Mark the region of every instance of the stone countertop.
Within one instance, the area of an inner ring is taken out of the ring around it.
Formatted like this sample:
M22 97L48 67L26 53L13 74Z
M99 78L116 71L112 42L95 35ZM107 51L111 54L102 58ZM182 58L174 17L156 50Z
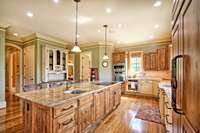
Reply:
M171 84L170 80L163 80L165 81L161 81L159 84L159 88L164 90L166 94L169 98L171 101L171 97L172 93L171 95L172 91Z
M73 100L81 97L85 95L99 91L111 86L122 83L120 82L119 82L109 85L96 85L97 82L84 82L82 83L78 83L70 85L69 84L69 89L66 89L66 86L59 87L55 88L47 88L39 90L36 90L28 92L17 93L16 96L24 100L27 100L32 102L35 103L49 107L53 107L66 102L67 101ZM84 91L84 92L80 94L76 94L64 93L65 90L79 90Z
M162 81L162 78L154 77L137 77L133 78L129 78L126 80L147 80L158 81Z

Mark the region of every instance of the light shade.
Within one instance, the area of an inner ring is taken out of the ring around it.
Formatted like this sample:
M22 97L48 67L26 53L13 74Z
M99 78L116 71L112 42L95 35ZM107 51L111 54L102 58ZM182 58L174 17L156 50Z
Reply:
M77 53L81 52L80 47L75 45L72 49L71 51Z
M104 55L103 58L104 60L108 60L109 59L108 55Z

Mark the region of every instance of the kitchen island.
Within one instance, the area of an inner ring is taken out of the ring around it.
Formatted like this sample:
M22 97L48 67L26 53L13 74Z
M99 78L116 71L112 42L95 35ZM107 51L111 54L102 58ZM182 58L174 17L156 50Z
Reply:
M81 133L88 132L94 130L96 126L99 122L116 108L120 104L121 92L121 83L112 82L108 83L92 82L82 82L84 83L79 83L68 86L64 86L56 88L48 88L29 92L19 93L15 95L22 99L23 103L24 132L27 133Z

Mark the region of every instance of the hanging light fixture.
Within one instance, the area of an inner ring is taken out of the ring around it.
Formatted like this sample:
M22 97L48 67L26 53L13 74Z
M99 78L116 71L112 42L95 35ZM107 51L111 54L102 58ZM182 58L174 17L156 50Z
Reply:
M108 60L109 58L107 54L107 29L108 25L103 25L103 26L105 29L105 52L103 58L104 60Z
M72 49L71 51L76 53L81 52L81 50L79 46L78 45L78 2L79 4L80 0L74 0L75 3L76 1L76 26L75 39L75 45Z

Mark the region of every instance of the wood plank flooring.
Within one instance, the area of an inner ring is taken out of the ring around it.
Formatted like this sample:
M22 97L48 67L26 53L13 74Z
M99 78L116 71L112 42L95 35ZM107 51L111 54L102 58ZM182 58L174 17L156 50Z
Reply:
M102 121L95 131L95 133L164 133L164 126L151 122L145 121L135 118L135 114L136 115L139 108L144 105L154 106L158 106L158 102L152 99L143 98L135 97L127 97L123 96L121 102L121 103L117 109ZM5 109L1 109L0 112L0 133L22 133L23 131L22 107L18 98L13 96L7 96L7 108Z
M140 107L146 105L151 106L158 107L158 103L156 100L138 97L122 97L121 102L121 103L117 109L111 114L107 117L105 119L97 128L95 132L96 133L165 133L165 127L162 125L152 122L142 120L135 118L135 116Z

